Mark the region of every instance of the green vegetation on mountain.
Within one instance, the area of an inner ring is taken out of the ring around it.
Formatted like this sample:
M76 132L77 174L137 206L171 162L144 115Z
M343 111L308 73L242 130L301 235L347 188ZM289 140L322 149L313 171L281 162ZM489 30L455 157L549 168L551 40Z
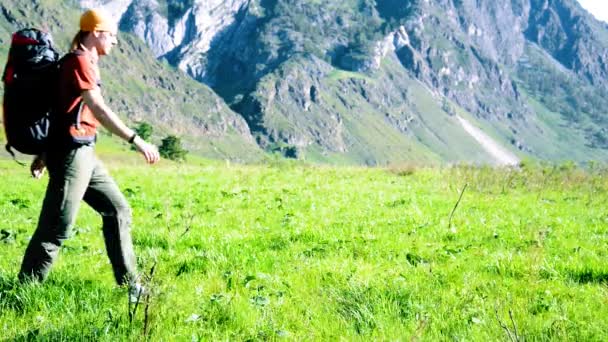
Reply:
M519 62L517 73L520 79L520 84L529 94L549 110L560 115L552 120L562 121L569 127L574 127L584 134L577 134L584 137L583 144L591 148L608 149L607 141L608 137L608 115L606 115L608 106L608 89L599 86L595 86L577 77L570 72L564 71L562 66L547 59L543 52L534 46L527 46L528 58Z
M160 154L162 158L164 158L175 161L185 161L188 151L183 148L182 143L180 138L173 135L170 135L162 139L160 146L158 148Z
M445 115L459 113L507 149L519 155L555 161L570 159L581 161L606 158L606 87L602 66L608 57L601 53L608 47L606 25L599 25L572 0L562 0L547 4L536 1L520 0L502 6L500 2L446 1L433 2L396 0L316 1L250 1L241 11L234 24L218 34L206 58L221 62L208 64L206 75L214 80L211 85L247 121L259 144L270 151L280 145L291 146L298 158L327 161L379 164L389 161L414 160L424 163L430 160L492 162L493 158L465 133L453 116L452 127L441 125ZM427 124L424 130L404 129L404 122L416 118L412 126ZM332 82L336 75L350 75L350 81ZM569 144L554 140L555 135L572 137ZM416 86L421 96L403 97L406 93L413 93ZM555 125L563 120L574 125ZM540 127L551 126L550 133ZM396 105L391 105L385 99L392 99ZM542 113L555 113L550 118Z

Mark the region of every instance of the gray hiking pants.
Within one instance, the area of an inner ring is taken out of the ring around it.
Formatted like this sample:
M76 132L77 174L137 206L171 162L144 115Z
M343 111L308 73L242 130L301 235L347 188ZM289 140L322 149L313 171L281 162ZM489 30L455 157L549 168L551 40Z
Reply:
M82 146L56 156L50 155L47 164L50 176L37 228L26 250L19 275L20 280L44 281L63 243L69 236L82 199L101 215L103 220L103 232L108 256L112 265L116 281L120 285L136 279L136 262L130 232L131 210L125 198L101 162L96 156L92 146Z

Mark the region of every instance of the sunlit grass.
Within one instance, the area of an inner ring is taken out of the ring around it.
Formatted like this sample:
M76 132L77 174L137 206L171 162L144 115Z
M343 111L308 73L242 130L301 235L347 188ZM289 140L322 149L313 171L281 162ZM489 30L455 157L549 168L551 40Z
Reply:
M249 166L199 161L196 166L169 163L148 167L134 161L107 162L134 210L133 236L142 272L148 273L155 264L148 315L149 335L153 340L216 340L279 339L348 340L451 339L484 340L508 339L507 332L529 340L605 340L608 334L606 245L608 241L608 170L597 166L583 171L569 164L558 166L525 165L519 170L461 166L450 168L418 168L414 165L400 165L386 168L322 167L275 161L268 165ZM22 286L14 282L22 254L35 225L46 181L29 180L26 170L9 161L0 161L0 172L5 180L0 191L0 248L0 329L5 339L61 339L142 340L146 316L142 306L130 323L125 289L115 288L103 244L99 218L92 210L83 206L72 238L66 244L47 284ZM449 218L464 185L468 185L450 223Z

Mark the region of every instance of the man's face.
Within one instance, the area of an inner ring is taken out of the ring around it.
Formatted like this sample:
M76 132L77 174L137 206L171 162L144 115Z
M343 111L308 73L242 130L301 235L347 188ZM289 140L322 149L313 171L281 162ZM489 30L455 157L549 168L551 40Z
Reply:
M96 47L99 55L105 55L109 54L114 45L118 44L117 38L117 34L116 29L112 31L98 31L97 38L97 42Z

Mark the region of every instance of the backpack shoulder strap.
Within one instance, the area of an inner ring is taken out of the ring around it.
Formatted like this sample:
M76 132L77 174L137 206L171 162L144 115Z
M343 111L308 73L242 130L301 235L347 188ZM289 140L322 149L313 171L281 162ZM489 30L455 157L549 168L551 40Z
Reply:
M69 52L64 55L59 59L59 63L61 64L62 63L66 60L77 54L75 51L70 51L72 52Z

